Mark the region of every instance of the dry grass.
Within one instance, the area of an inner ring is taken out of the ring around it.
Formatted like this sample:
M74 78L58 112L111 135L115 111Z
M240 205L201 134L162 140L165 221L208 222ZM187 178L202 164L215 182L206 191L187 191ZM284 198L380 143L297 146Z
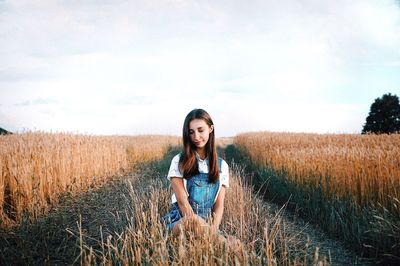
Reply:
M97 136L62 134L52 134L35 132L0 136L0 210L1 226L10 226L18 224L25 214L32 220L47 212L48 208L57 202L62 193L78 193L86 191L92 186L103 184L106 179L123 171L132 170L137 163L161 159L170 145L179 145L180 138L167 136L139 136L133 137L111 136Z
M400 135L328 135L258 132L242 134L235 138L234 144L247 154L253 164L266 173L264 179L269 182L269 192L274 193L279 197L290 197L306 216L321 225L325 230L345 240L359 250L371 256L382 256L391 257L396 260L400 260L400 144Z
M400 134L394 135L327 135L259 132L255 133L241 134L235 138L235 144L247 151L252 161L261 166L268 166L278 171L284 171L291 180L302 186L319 186L321 181L323 193L335 197L350 197L360 205L371 202L378 203L392 210L394 198L400 199Z
M216 143L217 147L219 147L223 149L224 148L229 145L233 144L233 142L234 138L232 137L222 137L220 138L216 138Z
M195 237L192 233L183 234L177 238L172 237L161 222L161 217L169 210L170 202L170 190L160 179L144 177L136 181L134 185L130 185L130 195L133 207L125 212L130 221L124 231L102 239L97 245L93 246L87 244L85 235L80 228L74 233L80 240L81 253L78 259L81 264L88 265L212 265L321 265L329 263L326 255L319 254L318 249L309 249L309 242L303 240L299 241L299 232L289 232L282 221L280 211L273 216L268 206L254 194L251 187L243 183L240 171L236 167L231 176L231 184L227 195L223 222L221 227L227 234L235 236L242 241L242 245L236 249L217 241L216 237L207 233L202 237Z
M48 215L41 217L31 225L22 225L9 231L0 232L0 255L6 264L31 264L35 265L54 264L137 265L169 265L173 264L184 265L322 265L330 262L335 265L354 265L359 263L355 255L350 253L338 244L327 238L318 230L314 230L303 223L293 223L280 207L264 202L244 180L250 180L251 176L245 175L241 169L229 162L231 169L231 180L225 203L225 210L221 229L241 240L243 245L236 250L219 242L211 234L196 238L190 233L180 238L172 238L161 223L161 217L170 209L171 184L165 177L172 159L179 150L171 149L163 160L144 164L138 164L134 171L117 179L109 179L103 187L91 189L80 195L66 195Z
M123 265L130 264L224 265L241 265L245 264L258 265L305 265L330 263L329 255L312 248L309 241L299 237L300 231L288 230L280 212L272 215L267 205L253 193L252 188L242 181L247 179L240 170L235 167L231 174L231 186L227 195L222 229L228 234L235 236L243 242L243 246L236 250L216 241L215 237L209 234L197 239L191 234L173 239L166 231L160 218L169 210L171 191L165 184L166 178L160 179L158 175L150 176L145 175L136 177L130 187L130 199L132 203L125 212L127 227L121 232L106 235L94 246L88 243L84 230L73 232L80 240L80 255L77 260L84 264L116 264ZM18 135L0 136L0 213L3 226L18 224L27 212L32 220L47 212L49 207L57 203L59 196L64 193L77 194L104 183L115 174L133 169L138 163L161 159L170 146L179 144L181 138L164 136L112 137L86 136L66 134L27 133ZM232 140L224 140L218 144L222 147L230 144Z

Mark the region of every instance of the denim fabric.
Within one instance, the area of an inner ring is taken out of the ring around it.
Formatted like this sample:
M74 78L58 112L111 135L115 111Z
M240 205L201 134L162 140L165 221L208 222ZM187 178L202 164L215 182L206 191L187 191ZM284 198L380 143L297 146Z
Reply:
M189 195L188 199L191 206L194 212L201 217L206 220L211 216L214 203L216 197L219 189L220 181L219 179L214 183L209 182L209 177L208 173L200 173L194 176L187 180L186 188ZM182 217L177 203L175 202L172 206L171 211L163 218L168 230L172 230L175 225ZM220 168L221 161L219 158L218 162Z
M204 219L208 219L211 214L214 203L219 187L219 180L214 183L209 182L209 178L208 173L201 173L191 178L187 182L187 188L189 196L189 202L194 212L198 215Z
M175 225L182 217L177 202L175 202L172 206L172 207L169 213L163 217L164 222L166 225L168 230L171 231Z

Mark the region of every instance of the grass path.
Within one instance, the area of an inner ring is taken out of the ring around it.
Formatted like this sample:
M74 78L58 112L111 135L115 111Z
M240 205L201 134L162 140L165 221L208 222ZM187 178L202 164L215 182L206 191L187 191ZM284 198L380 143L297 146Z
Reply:
M146 191L157 189L161 191L168 191L168 184L164 178L168 170L169 162L175 153L171 152L164 160L141 167L135 172L113 179L101 188L94 189L83 195L76 197L64 197L57 206L45 217L30 225L23 223L21 227L10 231L0 231L0 264L7 265L60 265L81 264L82 250L100 250L102 239L118 238L118 235L130 226L135 203L131 197L128 181L130 181L140 200L141 194L144 202L148 201ZM303 252L311 265L314 261L329 262L333 265L367 265L367 261L360 261L355 254L345 248L338 242L328 238L320 231L302 221L282 212L281 207L253 198L255 206L261 209L265 219L270 221L273 233L279 220L279 232L284 235L285 242L277 242L275 249L281 249L280 253L284 253L283 249L294 250L291 255ZM232 234L236 234L240 239L240 234L230 218L235 215L234 204L234 190L229 195L226 213L227 220L224 225L225 229ZM262 236L258 236L251 244L243 238L244 246L262 242ZM318 260L314 255L316 247L319 247ZM167 192L159 194L165 198ZM80 235L84 238L81 242ZM253 205L253 201L247 204Z
M135 173L125 176L121 179L108 182L107 185L101 188L92 190L85 194L74 198L67 196L61 199L60 203L54 208L50 212L47 216L40 219L31 225L22 225L17 230L9 231L0 231L0 250L2 259L1 264L8 265L54 265L56 264L61 265L79 263L76 259L80 253L79 239L71 233L76 231L80 222L85 235L93 239L90 243L96 245L96 240L100 239L100 226L106 235L123 229L126 224L124 210L130 202L126 196L127 194L126 186L124 181L128 179L135 180Z

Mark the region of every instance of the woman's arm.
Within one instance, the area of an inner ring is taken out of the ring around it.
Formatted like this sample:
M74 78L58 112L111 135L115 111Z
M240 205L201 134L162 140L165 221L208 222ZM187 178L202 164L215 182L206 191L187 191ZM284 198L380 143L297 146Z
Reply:
M222 185L218 195L218 196L215 203L214 202L213 211L213 220L212 225L215 230L218 230L220 224L222 220L222 217L224 209L224 202L226 191L226 187Z
M194 214L193 210L189 203L186 191L184 187L183 178L173 177L171 177L171 182L172 188L175 194L179 208L181 212L182 216L185 216Z

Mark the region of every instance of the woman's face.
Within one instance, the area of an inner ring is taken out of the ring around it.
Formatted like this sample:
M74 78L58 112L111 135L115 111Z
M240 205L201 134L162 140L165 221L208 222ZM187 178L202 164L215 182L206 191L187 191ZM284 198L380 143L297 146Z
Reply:
M200 148L200 150L204 148L207 143L208 142L210 133L213 131L213 126L209 127L207 123L202 119L193 119L189 124L189 134L191 141L199 151Z

